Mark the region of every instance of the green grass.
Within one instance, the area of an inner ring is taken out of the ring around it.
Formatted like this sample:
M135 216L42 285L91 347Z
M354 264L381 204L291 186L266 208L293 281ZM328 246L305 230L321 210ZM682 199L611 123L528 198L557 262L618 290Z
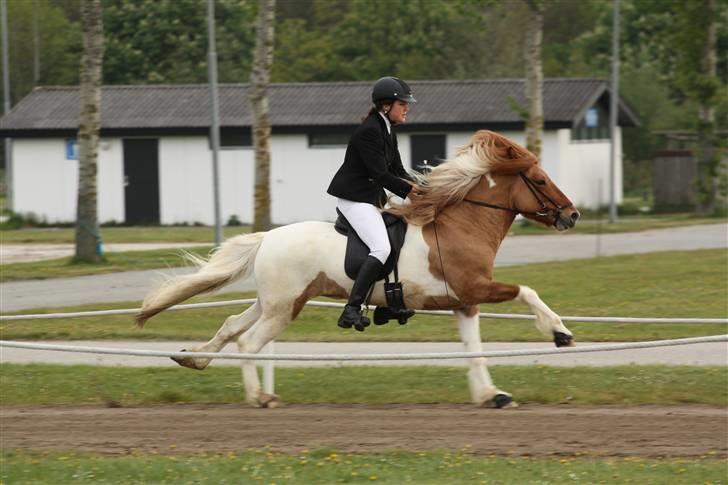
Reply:
M71 257L50 260L7 264L0 265L0 283L25 280L58 278L110 273L184 266L187 262L180 256L181 251L177 249L162 249L158 250L152 250L121 252L108 252L104 254L104 261L100 263L82 263L74 262ZM188 252L201 256L207 256L212 246L206 247L194 247L186 248Z
M132 451L131 456L109 456L76 452L47 452L20 450L4 450L0 456L0 480L4 483L44 484L75 483L109 484L166 483L220 484L225 483L300 484L365 483L400 484L406 483L427 484L550 484L578 483L703 484L725 484L725 463L711 456L694 459L665 459L574 457L540 458L522 457L484 457L471 454L466 449L456 452L433 451L420 453L397 451L375 454L340 453L327 449L290 454L275 453L265 449L240 453L151 456Z
M69 257L37 262L2 264L0 268L0 282L34 279L41 279L98 274L114 272L179 266L184 264L177 250L165 249L150 251L137 251L122 253L106 253L104 262L92 264L76 263ZM199 243L210 242L212 237L212 229L208 227L111 227L102 230L105 243L140 242L150 242ZM617 224L606 224L596 220L582 221L574 233L591 233L630 232L653 228L662 228L680 226L688 224L701 224L726 222L726 218L696 218L688 213L664 216L632 216L621 219ZM73 228L52 229L34 229L4 230L0 231L0 244L59 243L73 243ZM540 234L548 234L551 230L532 223L518 223L513 225L511 233L517 235ZM225 238L249 231L249 227L225 227ZM189 250L197 254L206 255L213 246L199 247Z
M130 368L77 365L70 366L37 364L28 365L2 364L0 368L0 405L65 405L117 403L126 406L176 402L183 403L219 403L244 402L239 367L212 367L201 373L179 368ZM654 366L618 366L606 368L581 367L567 368L540 366L495 366L490 368L495 382L522 403L586 405L605 404L633 405L654 404L664 405L693 403L728 406L728 367ZM333 368L276 368L276 391L286 403L305 404L323 403L340 404L368 403L372 404L469 403L466 367L417 367L413 366L377 367L362 366Z
M202 243L214 244L214 228L206 226L145 226L141 227L101 227L101 233L104 243L143 243L147 242ZM4 244L73 244L75 240L75 228L26 228L24 229L0 230L0 241ZM250 228L246 226L228 226L223 228L224 237L228 238L243 233L249 232Z
M699 217L693 214L682 213L680 214L658 214L621 216L615 224L608 224L605 216L598 218L592 216L586 217L570 232L591 234L598 232L629 232L697 224L726 223L726 217ZM207 226L145 226L143 227L101 227L101 234L105 243L170 242L212 243L214 239L214 228ZM74 243L74 227L66 228L32 228L0 230L0 241L4 244L38 243L69 244ZM512 234L545 234L553 230L534 223L521 224L517 223L512 226ZM225 237L231 237L238 234L251 231L249 226L228 226L223 228Z
M537 290L545 302L562 315L657 317L683 317L728 318L728 250L702 250L644 254L498 268L494 276L500 281L528 285ZM149 321L142 330L134 327L130 316L112 316L56 320L0 321L0 336L4 339L100 339L207 340L212 337L227 316L242 311L239 305L218 308L165 312ZM300 341L455 341L459 339L454 317L417 315L405 327L392 323L382 327L373 326L362 333L339 329L335 324L339 310L307 307L298 318L277 340ZM635 341L723 334L728 333L728 324L605 324L566 322L578 341ZM481 319L482 338L487 341L546 341L530 321ZM140 302L112 303L29 311L25 313L96 310L116 308L135 308ZM505 313L528 313L526 306L510 303L482 306L483 311ZM210 301L254 296L229 294L203 298Z
M569 234L585 234L634 232L652 229L661 229L700 224L727 223L728 219L724 217L699 217L693 214L651 214L647 215L640 215L620 216L615 223L609 223L606 214L599 218L592 215L581 219L573 229L569 230ZM551 229L529 221L523 221L512 226L511 235L530 235L534 234L543 235L548 233Z

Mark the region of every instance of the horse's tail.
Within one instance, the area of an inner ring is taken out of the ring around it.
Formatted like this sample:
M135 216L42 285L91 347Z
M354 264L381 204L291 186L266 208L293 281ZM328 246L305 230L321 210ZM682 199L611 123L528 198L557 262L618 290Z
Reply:
M188 253L184 257L199 266L199 271L193 274L174 277L165 282L162 286L146 296L140 312L135 315L134 319L137 326L142 327L148 319L170 307L198 294L216 290L239 279L247 277L252 273L257 252L266 233L260 232L233 237L227 240L216 250L212 254L208 261Z

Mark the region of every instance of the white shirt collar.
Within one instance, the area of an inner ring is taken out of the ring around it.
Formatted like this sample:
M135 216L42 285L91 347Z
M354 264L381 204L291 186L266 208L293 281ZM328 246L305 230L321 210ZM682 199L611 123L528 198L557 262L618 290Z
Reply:
M391 134L391 124L389 120L386 115L382 112L380 110L379 114L384 120L387 128L388 134L392 135Z

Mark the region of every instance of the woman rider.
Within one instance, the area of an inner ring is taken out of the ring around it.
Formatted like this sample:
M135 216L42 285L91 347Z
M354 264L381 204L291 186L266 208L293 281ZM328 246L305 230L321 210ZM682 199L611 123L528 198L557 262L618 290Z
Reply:
M350 138L343 163L331 181L327 192L338 198L337 207L363 242L368 246L370 252L360 269L343 312L338 321L339 327L361 330L370 322L362 314L361 307L390 254L391 249L386 229L380 210L387 200L384 188L402 198L416 198L421 192L421 188L403 167L397 144L397 139L391 127L404 123L411 103L416 102L408 85L396 77L384 77L375 82L372 92L373 107Z

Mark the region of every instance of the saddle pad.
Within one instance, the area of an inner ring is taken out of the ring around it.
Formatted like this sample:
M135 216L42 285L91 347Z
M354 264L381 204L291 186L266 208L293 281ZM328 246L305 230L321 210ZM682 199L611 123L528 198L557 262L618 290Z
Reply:
M367 246L359 237L341 212L337 209L338 217L334 226L337 232L348 237L345 258L345 271L348 277L355 280L360 268L370 251ZM405 221L391 214L386 213L382 213L392 250L379 275L378 280L383 279L391 273L398 259L401 248L404 242L407 229L407 225Z

